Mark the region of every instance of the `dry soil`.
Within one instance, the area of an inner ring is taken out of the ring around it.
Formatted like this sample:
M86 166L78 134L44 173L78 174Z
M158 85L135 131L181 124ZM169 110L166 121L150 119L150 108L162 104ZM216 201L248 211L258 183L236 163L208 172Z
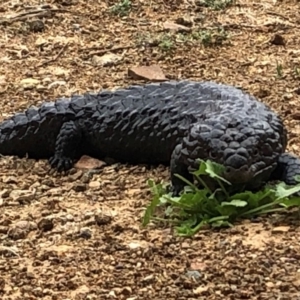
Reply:
M129 166L117 164L106 166L98 172L76 168L67 175L52 174L46 161L38 161L3 156L0 160L0 289L1 299L125 299L129 300L140 299L300 299L300 270L299 219L289 213L259 219L256 223L248 221L229 229L203 231L192 239L183 239L175 236L169 228L162 228L152 225L142 229L140 225L145 207L151 198L146 182L148 178L168 181L168 169L163 167ZM96 91L104 88L113 89L134 83L141 84L145 81L128 75L128 70L133 67L158 65L167 78L176 79L213 80L241 87L268 104L284 118L289 134L289 150L299 155L300 137L299 79L300 73L300 2L296 1L237 1L228 7L215 10L222 1L138 0L120 2L104 0L87 1L79 0L19 1L13 0L0 0L0 86L2 119L31 105L38 105L44 101L87 91ZM141 74L147 79L164 77L148 69Z

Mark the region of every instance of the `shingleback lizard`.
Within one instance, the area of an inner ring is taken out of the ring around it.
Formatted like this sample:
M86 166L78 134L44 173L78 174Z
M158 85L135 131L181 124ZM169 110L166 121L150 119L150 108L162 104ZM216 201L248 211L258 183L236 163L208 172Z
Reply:
M51 166L59 171L70 169L83 153L97 158L110 157L122 162L136 164L140 163L155 164L170 164L172 189L175 195L182 190L184 183L173 175L177 173L190 179L190 172L198 167L197 158L209 159L225 166L223 177L235 185L246 185L249 189L257 188L266 182L275 179L282 180L289 184L295 184L294 176L300 174L300 160L295 156L286 152L287 136L283 123L279 116L264 104L250 95L235 87L208 81L198 82L183 80L132 86L114 91L103 90L98 93L88 93L60 99L54 102L45 102L39 108L31 107L23 113L18 113L0 123L0 154L39 159L49 159Z

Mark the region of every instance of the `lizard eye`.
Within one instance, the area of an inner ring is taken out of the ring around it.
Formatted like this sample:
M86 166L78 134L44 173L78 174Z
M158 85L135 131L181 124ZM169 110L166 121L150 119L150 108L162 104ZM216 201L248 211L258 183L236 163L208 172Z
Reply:
M209 152L209 157L213 159L216 159L218 155L217 154L216 152L212 151Z

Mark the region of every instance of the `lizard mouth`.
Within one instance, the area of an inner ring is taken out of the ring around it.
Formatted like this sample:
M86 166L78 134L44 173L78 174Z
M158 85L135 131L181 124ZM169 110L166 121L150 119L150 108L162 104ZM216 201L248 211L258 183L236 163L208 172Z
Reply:
M245 165L238 169L233 168L227 166L225 170L222 175L224 176L222 177L231 183L231 184L235 185L250 184L255 182L259 183L263 183L263 181L267 178L274 168L274 164L261 168L258 163L256 164L254 164L250 167Z
M254 168L250 168L247 166L242 166L242 167L238 169L231 167L227 166L225 170L222 175L224 179L225 179L231 183L232 184L244 184L250 181L254 177L255 173L253 169Z

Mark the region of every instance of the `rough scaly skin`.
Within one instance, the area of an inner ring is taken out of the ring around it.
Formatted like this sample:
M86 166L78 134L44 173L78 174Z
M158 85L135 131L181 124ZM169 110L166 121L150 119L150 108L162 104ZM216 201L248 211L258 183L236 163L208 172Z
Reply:
M244 185L250 189L257 188L267 181L273 179L280 179L291 185L295 175L300 174L300 160L285 152L287 141L286 132L280 118L266 106L241 90L231 86L210 82L172 81L158 84L153 83L142 86L134 86L114 91L102 91L98 93L74 96L70 99L59 99L55 102L46 102L39 108L30 108L24 113L19 113L0 123L0 154L5 155L28 156L35 159L48 158L51 165L60 171L70 169L78 158L84 154L100 158L107 156L123 162L135 163L170 164L173 190L176 195L183 187L183 183L173 175L177 173L190 179L189 171L196 169L198 165L197 158L210 159L225 166L226 170L223 176L237 186Z

